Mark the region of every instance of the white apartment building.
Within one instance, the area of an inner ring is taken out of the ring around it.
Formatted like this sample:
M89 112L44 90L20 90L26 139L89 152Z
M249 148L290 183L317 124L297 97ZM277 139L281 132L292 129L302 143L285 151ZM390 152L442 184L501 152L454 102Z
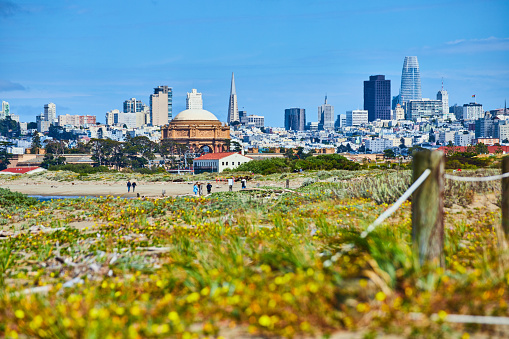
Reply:
M405 120L405 112L403 107L399 104L398 103L396 107L393 111L393 119L396 120Z
M203 106L202 93L198 93L196 89L192 89L192 93L187 93L186 104L186 109L203 109Z
M473 144L473 139L475 139L475 133L471 132L464 131L460 131L455 133L454 145L459 146L468 146Z
M51 122L49 123L53 123L55 122L57 118L56 111L56 106L54 103L44 104L44 120Z
M450 142L454 143L455 141L455 132L453 131L441 131L439 135L439 143L442 145L446 145Z
M500 142L504 143L504 140L509 140L509 124L499 124L498 127L498 134Z
M394 147L394 140L378 138L376 139L367 139L365 143L366 149L368 149L373 153L383 153L384 150Z
M264 126L264 116L253 115L249 115L247 118L248 120L247 125L249 126L253 126L259 128L263 128Z
M368 122L368 111L366 110L352 110L346 112L346 125L349 126L359 126L363 124L367 124Z
M475 103L471 103L467 104L463 104L463 119L466 120L475 120L479 119L484 118L484 114L483 107L481 104Z

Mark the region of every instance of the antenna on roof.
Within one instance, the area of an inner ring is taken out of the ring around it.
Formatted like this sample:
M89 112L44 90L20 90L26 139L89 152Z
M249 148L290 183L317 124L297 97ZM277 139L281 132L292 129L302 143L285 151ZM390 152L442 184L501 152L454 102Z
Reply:
M443 76L442 78L442 92L443 90Z

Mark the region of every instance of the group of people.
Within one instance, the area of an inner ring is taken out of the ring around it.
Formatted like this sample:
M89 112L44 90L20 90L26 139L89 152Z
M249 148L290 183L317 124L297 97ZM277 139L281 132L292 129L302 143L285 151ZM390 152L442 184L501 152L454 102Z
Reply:
M198 182L196 182L193 186L193 191L194 195L198 195L201 196L202 194L202 184ZM233 186L235 181L234 177L228 179L228 181L229 191L233 191ZM247 179L245 178L241 178L241 188L246 190L247 186ZM209 181L206 186L207 190L207 194L211 194L212 185Z
M132 187L132 191L135 192L136 184L137 186L136 182L133 181L132 184L130 180L128 180L127 185L128 192L130 192L130 191Z
M203 184L196 182L193 186L193 193L196 195L203 195L202 190L202 186ZM207 190L207 194L211 194L212 185L209 181L206 186Z

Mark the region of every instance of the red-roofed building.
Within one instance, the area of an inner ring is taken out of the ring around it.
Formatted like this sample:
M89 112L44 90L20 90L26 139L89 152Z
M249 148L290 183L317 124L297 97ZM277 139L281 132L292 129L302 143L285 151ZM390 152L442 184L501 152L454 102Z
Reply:
M458 152L467 152L467 149L473 147L475 150L475 146L443 146L437 149L447 154L445 155L450 154ZM509 146L487 146L488 152L488 154L509 154Z
M236 152L223 152L221 153L208 153L194 159L193 166L195 174L206 172L221 172L227 168L232 169L236 168L242 164L251 161L252 159L241 154Z
M0 174L32 174L44 171L46 171L47 170L41 167L30 167L26 166L28 167L20 167L8 168L1 171L0 170Z

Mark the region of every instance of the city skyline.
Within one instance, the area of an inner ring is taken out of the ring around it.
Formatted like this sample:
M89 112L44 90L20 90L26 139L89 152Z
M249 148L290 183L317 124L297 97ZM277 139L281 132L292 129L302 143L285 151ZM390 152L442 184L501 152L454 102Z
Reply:
M1 60L0 99L10 103L12 113L20 115L22 121L33 121L48 102L56 103L60 114L96 115L103 123L105 113L114 109L121 109L126 98L136 98L147 104L153 88L165 85L173 88L173 115L185 109L187 92L196 87L203 95L207 109L224 122L227 118L231 72L236 74L238 108L252 114L265 116L266 125L283 126L285 108L300 107L312 112L322 103L325 93L336 114L363 108L363 81L372 75L383 74L390 80L392 95L399 94L401 79L401 66L405 56L418 56L421 76L422 97L434 98L444 78L444 89L448 91L450 105L469 103L473 94L486 110L502 107L509 91L509 30L504 20L509 12L509 3L502 1L481 2L477 1L432 1L417 6L403 1L393 1L389 5L371 1L360 4L325 1L256 1L230 6L229 2L168 3L160 1L129 3L114 1L105 4L95 1L77 5L63 0L41 5L37 0L0 1L0 38L3 48ZM165 39L153 32L159 25L171 32ZM380 18L384 18L384 25L378 25ZM363 22L364 27L358 27L357 22Z

